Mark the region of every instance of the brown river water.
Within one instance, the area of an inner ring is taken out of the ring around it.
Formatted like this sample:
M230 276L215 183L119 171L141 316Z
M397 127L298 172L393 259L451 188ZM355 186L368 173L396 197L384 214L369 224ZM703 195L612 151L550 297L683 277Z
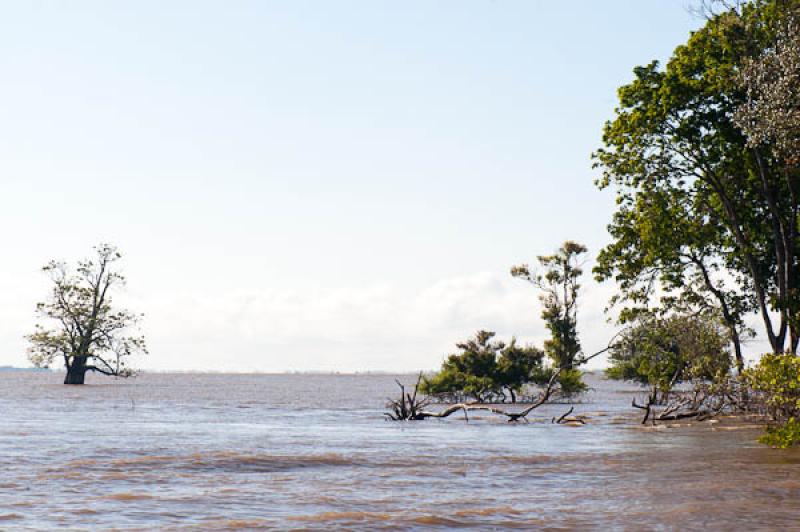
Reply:
M512 425L489 415L472 414L468 423L461 417L405 423L384 421L382 414L386 397L397 393L393 375L144 374L126 381L91 377L84 387L61 386L59 373L0 372L0 530L80 529L191 530L259 529L327 529L394 530L465 529L800 530L800 449L773 450L756 443L760 429L729 420L644 429L629 402L642 393L637 387L589 375L592 390L576 407L575 413L590 416L586 427L551 425L550 418L567 410L567 405L547 405L531 423Z

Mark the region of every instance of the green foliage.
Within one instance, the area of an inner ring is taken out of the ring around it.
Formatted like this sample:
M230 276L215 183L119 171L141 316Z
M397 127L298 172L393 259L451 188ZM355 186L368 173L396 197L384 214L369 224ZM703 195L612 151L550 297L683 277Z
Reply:
M763 436L759 438L760 442L773 447L782 448L787 448L800 443L800 419L795 418L791 418L787 421L780 425L768 427Z
M660 392L668 392L678 383L692 379L713 380L728 374L731 367L731 357L728 347L728 338L718 319L712 315L691 316L683 315L673 315L666 317L655 315L640 315L628 330L624 332L612 351L610 357L610 367L605 371L608 377L621 380L630 380L656 387Z
M445 360L439 373L433 377L424 379L421 386L421 392L428 394L435 394L459 392L471 396L480 401L497 388L495 377L497 370L497 364L496 359L499 351L505 347L504 343L490 340L495 336L494 332L481 330L477 332L474 338L456 345L462 350L460 354L452 354Z
M563 369L558 377L559 388L561 392L566 395L572 395L582 393L589 389L582 379L582 372L577 369Z
M558 387L558 391L563 395L569 396L583 393L589 389L582 379L583 372L577 369L562 369L557 379ZM551 366L547 367L543 366L534 370L530 381L538 385L546 385L550 380L557 369Z
M747 92L746 104L740 107L734 117L735 121L748 137L748 145L752 147L766 146L789 168L796 168L799 163L800 149L800 84L800 12L795 11L780 23L774 43L768 47L756 58L745 60L744 65L737 78L740 87Z
M742 80L742 72L764 73L764 69L746 67L774 47L776 33L793 2L758 0L715 16L683 45L678 47L663 69L656 61L634 69L634 81L620 88L615 118L604 126L603 147L594 153L595 166L604 171L597 183L600 188L614 187L618 206L609 228L613 241L600 252L594 272L598 280L614 279L622 290L610 303L624 305L619 319L624 322L635 320L639 312L649 312L654 299L662 307L675 312L718 312L735 347L741 369L740 336L748 333L743 326L745 314L759 311L774 352L783 351L788 338L790 349L795 351L800 333L800 258L798 206L800 183L797 168L786 168L787 155L776 156L773 136L761 135L752 143L747 135L773 129L752 97L762 97L778 85ZM739 128L742 116L762 119L751 132ZM784 105L785 98L768 102L768 110Z
M538 378L541 371L544 354L541 350L533 346L520 346L516 344L516 339L512 339L510 344L501 350L497 363L495 375L496 382L500 387L508 390L513 396L525 385L532 382L537 383L541 382Z
M456 345L462 352L449 355L438 373L421 381L420 392L427 394L463 394L479 401L487 401L498 395L504 395L504 390L510 394L512 401L516 401L516 395L524 385L533 382L536 377L540 376L544 352L532 346L519 346L514 338L508 345L500 341L493 341L494 332L481 330L476 333L475 337Z
M52 261L42 269L50 275L53 285L49 300L37 304L37 313L44 322L36 324L35 332L27 336L29 343L29 358L36 367L48 367L58 359L63 360L68 376L68 384L79 384L83 382L83 375L88 371L117 376L129 376L133 372L126 366L129 356L138 352L147 353L143 336L128 334L135 327L140 316L123 309L116 308L112 300L114 290L125 283L125 278L114 269L114 263L122 257L112 245L100 245L95 248L96 257L79 262L74 271L62 262ZM77 380L69 380L72 375Z
M786 447L800 442L800 357L787 353L785 354L766 354L762 356L758 364L745 373L746 380L754 390L764 394L769 415L777 425L768 429L762 441L770 445L781 447Z
M551 335L544 345L545 351L556 367L572 369L581 348L577 333L577 298L580 288L579 279L582 273L579 263L581 256L588 250L584 245L568 240L553 255L537 257L543 272L535 274L527 264L512 267L511 275L529 282L541 289L540 299L543 305L542 317Z
M774 447L787 447L800 443L800 357L788 353L763 355L755 367L747 370L744 376L754 391L763 393L769 414L775 424L767 429L766 433L761 437L761 442Z

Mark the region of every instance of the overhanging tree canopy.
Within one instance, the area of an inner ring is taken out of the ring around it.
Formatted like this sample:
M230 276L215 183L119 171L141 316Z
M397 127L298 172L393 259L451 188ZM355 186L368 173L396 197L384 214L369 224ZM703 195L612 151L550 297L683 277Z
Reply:
M758 311L773 352L796 351L800 337L800 254L797 240L799 175L769 142L751 143L736 118L753 98L742 79L743 67L769 53L781 25L791 17L792 1L755 1L713 17L683 45L678 47L663 70L656 62L634 69L635 80L619 90L620 103L615 116L604 128L603 147L594 154L596 165L604 171L598 187L615 187L618 208L609 227L613 242L600 252L595 274L599 281L615 277L623 291L614 303L626 303L621 320L630 319L663 289L664 303L708 310L718 308L731 334L741 368L740 338L744 314Z

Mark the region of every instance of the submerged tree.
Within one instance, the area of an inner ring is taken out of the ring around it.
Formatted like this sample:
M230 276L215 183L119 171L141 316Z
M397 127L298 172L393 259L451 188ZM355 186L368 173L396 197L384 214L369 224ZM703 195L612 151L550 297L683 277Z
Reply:
M37 325L35 332L27 337L30 343L29 358L36 367L48 367L57 359L62 358L66 369L64 384L83 384L86 372L93 371L106 375L122 377L130 376L132 372L127 366L128 357L136 352L147 353L143 336L129 333L136 326L140 316L123 309L115 308L112 302L112 292L126 283L124 277L115 270L115 263L122 257L115 247L105 244L95 247L97 257L79 262L74 272L63 262L51 261L42 269L51 276L53 286L49 299L37 305L37 313L46 323Z
M461 353L449 355L442 365L441 370L433 377L423 380L421 391L426 394L461 393L472 397L478 401L484 401L497 387L494 377L496 370L496 358L498 352L506 346L503 342L493 341L494 332L482 330L476 333L475 337L455 345L460 349Z
M489 401L498 396L505 398L506 391L510 395L511 401L516 403L516 395L527 383L540 382L543 377L542 367L543 351L531 346L519 346L514 338L508 345L501 341L491 340L496 336L494 332L482 330L476 333L475 337L456 345L462 352L449 355L438 373L421 381L420 392L430 395L464 395L480 402Z
M524 386L531 383L538 384L545 384L551 375L543 367L544 352L539 348L532 346L521 346L516 344L516 339L512 338L511 343L501 350L497 363L496 380L501 389L508 391L513 404L517 399L516 395L522 390Z
M537 257L544 273L537 273L526 264L512 267L510 275L530 282L542 291L540 298L543 305L542 315L551 336L544 344L544 349L556 368L565 370L562 374L562 387L566 392L571 387L578 392L583 386L578 375L573 373L576 359L581 351L581 347L577 332L577 300L580 288L579 279L582 274L580 263L581 256L588 250L584 245L571 241L566 241L553 255Z
M484 404L466 403L462 402L450 405L442 410L436 411L427 410L431 403L431 397L419 397L418 392L426 393L424 389L426 384L421 372L412 392L406 392L406 387L400 381L396 381L400 388L400 395L398 400L388 399L387 406L392 412L386 412L385 416L389 419L396 421L416 421L432 418L446 418L458 412L463 412L464 416L468 421L468 413L475 411L485 411L506 418L508 422L513 423L520 421L527 421L528 416L538 408L548 403L550 399L559 389L562 374L566 368L559 368L552 371L546 380L542 382L543 388L536 398L531 400L524 409L517 411L508 411ZM570 417L575 407L571 407L567 412L557 418L553 417L550 422L556 424L582 425L586 423L581 416ZM608 346L588 356L584 356L574 362L577 367L613 348L613 340ZM539 356L524 358L541 360L543 353L538 350Z
M715 315L686 315L676 314L665 316L654 314L640 314L630 327L622 332L617 342L611 350L610 367L605 371L610 378L635 381L653 387L654 392L665 397L679 383L692 380L708 381L721 379L728 374L731 366L731 355L728 348L729 340L723 325Z

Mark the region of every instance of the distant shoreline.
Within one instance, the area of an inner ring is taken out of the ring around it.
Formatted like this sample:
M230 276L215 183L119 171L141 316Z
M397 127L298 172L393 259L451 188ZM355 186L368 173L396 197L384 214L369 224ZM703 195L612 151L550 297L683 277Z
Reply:
M277 375L320 376L358 376L371 375L378 376L417 375L419 371L402 371L380 370L352 371L300 370L268 371L237 371L215 370L139 370L137 374L191 374L214 375ZM0 366L0 372L42 372L63 373L63 368L44 368L28 367ZM603 374L603 369L583 371L588 374ZM435 370L422 371L426 374L435 372Z

